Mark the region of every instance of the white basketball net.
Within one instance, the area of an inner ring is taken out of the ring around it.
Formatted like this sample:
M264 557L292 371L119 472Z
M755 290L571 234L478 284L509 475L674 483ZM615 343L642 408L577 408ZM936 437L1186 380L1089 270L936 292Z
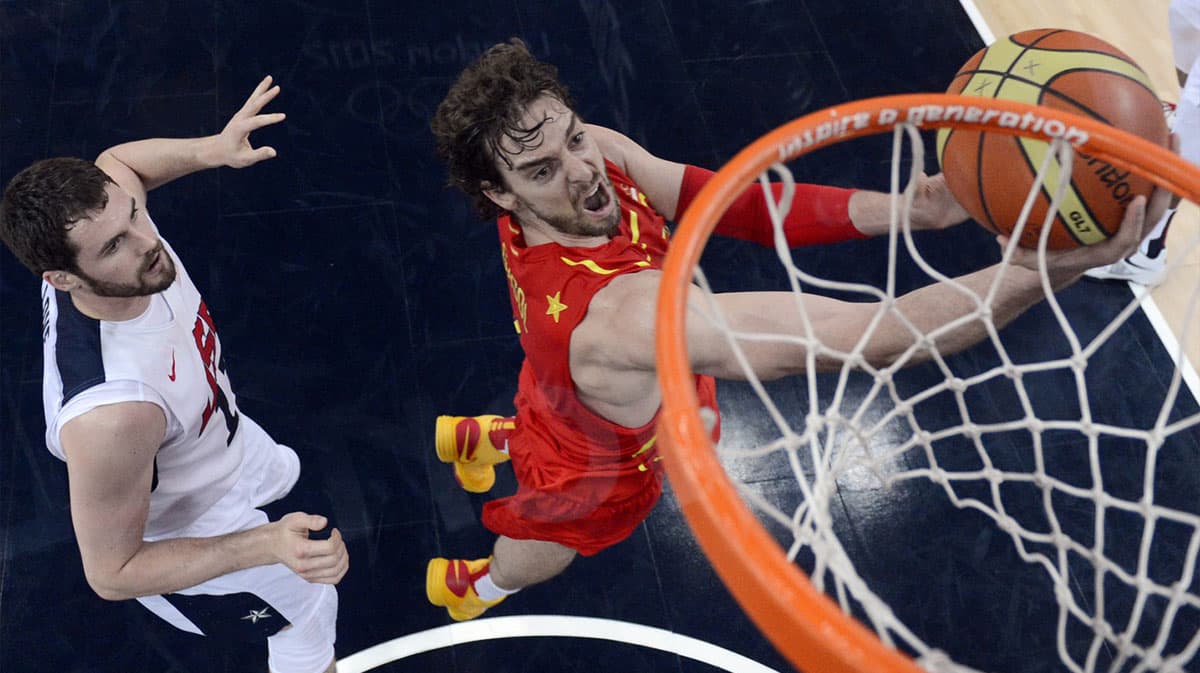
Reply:
M1165 481L1195 484L1200 473L1200 413L1195 412L1194 374L1178 345L1168 346L1176 365L1166 390L1130 390L1124 381L1087 381L1086 367L1098 358L1121 358L1108 344L1147 300L1141 292L1100 333L1081 337L1052 293L1047 301L1057 323L1044 338L1064 341L1061 359L1035 361L1006 345L1009 340L988 321L988 338L1000 364L986 371L957 371L932 344L952 324L923 336L895 308L895 272L900 244L932 279L969 291L927 263L914 242L907 217L913 193L900 190L901 158L905 144L912 156L909 186L924 163L922 142L916 129L903 124L894 133L892 172L893 209L885 289L822 279L795 265L779 224L793 197L792 175L777 164L761 181L778 180L786 185L779 204L763 189L776 221L776 251L788 274L797 309L807 324L806 292L849 291L879 302L872 331L886 313L903 322L919 339L894 365L878 370L860 357L870 330L851 352L835 352L815 338L810 323L803 335L753 334L732 331L713 303L691 307L724 329L777 434L770 438L725 436L718 453L743 494L794 561L803 560L813 582L875 631L883 642L913 652L918 662L929 671L965 671L941 652L953 644L924 642L917 628L906 626L882 597L886 589L868 585L844 545L844 535L869 536L852 526L854 513L840 494L870 492L889 507L905 507L905 502L888 502L888 494L923 481L923 497L944 497L958 509L983 513L1011 543L1016 555L1052 583L1058 656L1069 671L1200 671L1200 579L1196 578L1200 539L1200 491L1161 497ZM738 342L763 339L796 341L806 346L811 373L817 356L842 361L841 371L792 379L808 414L801 419L783 412L750 368ZM786 459L799 488L792 502L781 502L739 479L761 461L777 466ZM1130 427L1106 416L1109 406L1097 393L1109 396L1135 396L1161 410L1145 427ZM942 381L916 391L906 388L904 367L922 350L929 351ZM1057 375L1056 398L1077 399L1079 414L1071 418L1053 418L1041 409L1048 393L1036 387ZM1009 418L981 403L981 392L998 389L1019 401L1020 414ZM1200 338L1200 281L1186 304L1187 319L1179 343ZM1072 147L1059 142L1048 154L1032 190L1039 190L1050 163L1071 166ZM1130 459L1138 472L1116 484L1112 461ZM1173 261L1195 255L1200 236L1170 250ZM933 405L943 408L935 427L923 427L923 411ZM709 298L712 291L699 268L694 276ZM1003 272L987 297L978 298L982 308L1005 280ZM1023 228L1031 207L1028 202L1017 226ZM1065 183L1071 170L1050 171ZM964 320L984 320L982 309ZM1196 273L1184 266L1169 273ZM1190 466L1191 474L1179 474L1179 466Z

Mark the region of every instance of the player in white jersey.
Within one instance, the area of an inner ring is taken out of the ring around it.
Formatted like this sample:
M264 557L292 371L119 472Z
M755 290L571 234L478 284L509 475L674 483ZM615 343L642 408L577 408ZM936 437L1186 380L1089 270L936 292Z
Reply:
M1179 137L1181 155L1193 163L1200 164L1200 0L1172 0L1168 9L1169 28L1177 72L1182 89L1175 116L1174 131Z
M1170 130L1177 139L1179 155L1191 162L1200 165L1200 0L1172 0L1168 9L1168 25L1179 83L1182 88L1178 104L1164 103L1164 110ZM1175 215L1176 199L1147 235L1137 251L1127 259L1086 272L1089 277L1105 280L1123 280L1151 287L1160 284L1165 277L1167 260L1166 243L1170 225Z
M66 158L39 161L12 179L0 204L0 236L17 257L43 279L44 395L48 450L67 463L71 514L87 580L99 596L113 601L134 598L163 619L185 631L216 637L267 640L269 669L275 673L335 672L334 647L338 584L349 566L341 533L334 528L324 540L309 533L328 526L324 516L295 511L272 523L260 507L287 494L300 476L299 458L239 410L225 370L221 344L211 314L173 249L162 240L146 209L146 191L191 172L217 166L245 167L276 155L272 147L251 148L249 133L284 118L261 111L280 91L267 76L220 134L204 138L142 140L107 149L94 163Z

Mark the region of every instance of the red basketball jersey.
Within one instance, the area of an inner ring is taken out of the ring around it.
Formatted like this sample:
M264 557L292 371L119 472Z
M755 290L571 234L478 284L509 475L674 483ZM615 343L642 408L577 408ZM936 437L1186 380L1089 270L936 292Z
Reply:
M636 184L612 163L606 161L607 174L612 181L621 213L619 230L607 244L592 248L571 248L552 243L526 247L521 227L506 214L497 220L504 264L509 286L514 320L525 355L516 396L517 424L510 445L521 488L560 495L581 505L583 500L611 505L629 500L657 500L659 473L655 443L655 418L640 428L625 428L596 415L579 401L569 369L570 334L586 315L591 298L617 276L662 267L668 244L664 218L654 210ZM696 377L700 402L716 410L715 385L711 377ZM525 450L537 453L530 461L522 460ZM553 446L553 451L531 448ZM551 518L558 518L551 512L541 512ZM560 521L571 516L565 510Z

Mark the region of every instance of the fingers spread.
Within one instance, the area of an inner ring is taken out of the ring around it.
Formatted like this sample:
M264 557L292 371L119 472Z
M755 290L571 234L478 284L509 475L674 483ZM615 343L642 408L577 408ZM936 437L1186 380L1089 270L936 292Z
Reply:
M279 85L276 85L253 98L260 109L272 100L277 97L281 89Z
M260 81L248 99L253 100L256 96L260 95L270 87L273 80L272 75L267 75Z
M279 94L281 88L277 85L268 87L270 81L270 77L264 79L249 97L240 112L245 116L257 114L262 108Z
M247 120L245 124L247 133L254 130L283 121L286 117L285 113L268 113L254 116Z

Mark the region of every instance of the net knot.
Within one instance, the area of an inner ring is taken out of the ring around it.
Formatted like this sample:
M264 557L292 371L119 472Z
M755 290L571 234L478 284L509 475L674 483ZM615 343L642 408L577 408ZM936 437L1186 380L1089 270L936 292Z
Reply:
M1008 518L1001 518L996 525L1003 531L1011 536L1016 536L1020 534L1020 530L1019 526L1015 520Z
M1110 641L1116 638L1115 632L1112 626L1105 620L1101 619L1097 619L1092 622L1093 631L1099 638Z

